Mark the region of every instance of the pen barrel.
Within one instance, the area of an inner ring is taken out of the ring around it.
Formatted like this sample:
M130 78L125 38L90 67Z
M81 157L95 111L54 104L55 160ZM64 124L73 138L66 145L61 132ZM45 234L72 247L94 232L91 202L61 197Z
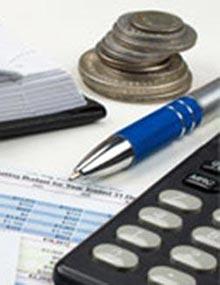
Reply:
M203 110L195 99L191 97L182 97L175 101L165 106L153 113L140 120L129 126L121 130L117 134L118 136L130 142L132 146L135 158L133 162L138 162L146 157L150 154L156 151L165 145L180 137L181 137L190 132L199 125L202 120L203 116Z
M220 113L220 78L218 78L204 86L192 92L189 96L195 98L203 110L206 122L211 120L217 117L219 117Z

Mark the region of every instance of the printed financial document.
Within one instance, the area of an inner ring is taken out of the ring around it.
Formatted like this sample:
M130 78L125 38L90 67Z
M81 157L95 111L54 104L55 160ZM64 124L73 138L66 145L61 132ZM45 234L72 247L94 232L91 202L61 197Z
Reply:
M52 274L55 263L68 252L90 235L126 206L129 203L133 201L134 197L118 189L100 186L85 182L71 183L63 179L55 178L50 176L42 175L0 167L0 230L4 230L15 234L19 234L20 238L20 244L15 285L52 285Z

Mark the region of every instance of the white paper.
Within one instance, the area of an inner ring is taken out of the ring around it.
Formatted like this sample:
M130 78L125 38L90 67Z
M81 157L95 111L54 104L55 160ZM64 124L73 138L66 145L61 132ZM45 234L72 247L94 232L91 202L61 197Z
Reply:
M20 242L20 238L16 233L12 233L3 231L0 231L0 284L3 285L14 285L16 280L16 271L19 253Z
M23 42L18 39L15 34L0 24L0 70L8 72L16 72L21 75L26 76L32 74L34 74L51 70L61 68L58 64L46 58Z

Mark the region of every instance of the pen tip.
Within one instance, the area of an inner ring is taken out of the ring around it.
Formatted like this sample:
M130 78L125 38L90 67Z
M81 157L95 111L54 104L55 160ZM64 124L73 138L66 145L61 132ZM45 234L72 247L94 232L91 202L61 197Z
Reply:
M79 172L74 172L70 175L69 180L69 181L73 181L77 179L81 176L81 173Z

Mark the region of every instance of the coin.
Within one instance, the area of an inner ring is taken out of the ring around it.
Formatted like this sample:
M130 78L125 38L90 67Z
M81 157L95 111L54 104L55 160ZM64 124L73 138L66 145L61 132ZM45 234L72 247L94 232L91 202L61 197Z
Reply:
M91 89L108 97L131 102L147 102L157 100L162 100L174 97L186 91L190 88L192 77L185 64L180 57L176 56L175 55L168 69L163 69L159 72L150 72L143 74L130 74L122 72L116 72L111 68L104 64L93 50L83 54L80 60L79 69L83 80ZM180 71L180 66L182 67Z
M103 47L104 45L107 49L106 48L107 53L111 54L113 57L121 59L122 56L126 61L134 61L136 62L142 60L146 60L147 56L146 52L141 52L131 49L128 48L121 45L120 44L114 36L112 32L109 32L103 40Z
M109 65L113 67L125 70L129 70L137 72L142 72L147 70L154 65L160 64L166 60L170 55L169 53L161 53L150 50L146 51L139 52L138 50L132 49L124 45L114 37L112 31L106 35L106 36L101 42L96 45L96 51L102 60L103 60Z
M182 81L180 86L176 86L176 88L172 90L163 92L162 88L161 87L160 94L152 94L151 92L140 86L138 88L132 89L134 88L119 89L114 87L110 88L106 86L98 85L95 82L88 78L84 78L83 80L85 84L95 92L111 99L128 102L133 103L149 103L158 102L158 101L162 102L166 100L170 100L180 96L184 94L190 89L192 80L192 76L190 72L187 72Z
M125 14L127 15L121 17L118 21L113 28L113 32L116 39L120 41L123 41L125 45L137 50L142 51L152 49L150 50L155 50L163 52L163 53L168 52L172 53L184 51L190 48L195 44L197 37L196 32L190 26L186 25L176 34L167 34L145 33L132 27L130 22L132 17L133 16L129 14Z
M197 37L195 30L178 17L172 14L156 11L145 11L143 12L128 13L121 16L113 26L112 30L96 45L95 49L87 52L81 57L79 64L79 70L84 83L93 90L101 94L110 98L131 102L149 102L157 100L161 100L170 99L180 95L189 90L192 80L192 75L186 63L178 53L187 50L195 44Z
M159 33L143 31L139 29L136 28L132 23L133 15L135 14L131 13L127 13L127 14L122 15L115 24L115 25L121 32L126 34L127 35L136 39L145 40L152 40L156 39L167 40L182 37L185 32L185 25L179 30L175 32L171 33L163 33L157 32Z
M123 56L120 60L111 55L109 55L103 50L101 45L99 43L96 47L96 52L97 54L103 62L105 64L115 69L127 72L141 73L160 69L167 65L167 63L165 59L164 59L160 62L159 63L155 61L154 62L144 61L131 62L125 61L125 59Z
M108 34L107 35L103 41L103 48L105 48L107 54L108 54L117 59L120 59L129 62L131 62L144 61L146 64L151 65L156 62L162 61L169 57L170 53L160 52L156 52L158 51L148 49L147 51L140 51L136 50L131 47L123 45L123 43L119 41L116 40L118 39L114 37L114 33L112 32Z
M156 79L158 82L162 79L165 83L179 78L186 72L188 68L186 64L183 60L180 55L175 55L170 58L166 68L162 68L156 72L140 73L140 74L128 72L121 72L107 66L100 60L96 53L92 50L84 54L81 58L80 63L80 67L86 75L88 77L96 79L100 82L102 77L105 82L106 80L105 76L111 77L110 81L114 79L118 80L118 78L123 79L136 80L143 81L145 85L150 87L150 82L145 82L147 79L151 81ZM96 78L99 77L99 79Z
M136 58L136 60L124 54L121 55L107 49L105 47L102 42L96 45L96 51L98 55L104 63L113 68L114 68L125 71L138 72L146 72L153 69L156 70L158 69L158 66L164 66L166 61L167 57L160 57L160 62L159 59L159 55L157 59L157 60L153 58L142 59L142 60Z
M182 20L178 17L169 13L162 12L156 11L146 11L142 12L138 12L133 14L131 23L137 28L144 31L159 33L172 33L177 31L183 28L184 24Z

